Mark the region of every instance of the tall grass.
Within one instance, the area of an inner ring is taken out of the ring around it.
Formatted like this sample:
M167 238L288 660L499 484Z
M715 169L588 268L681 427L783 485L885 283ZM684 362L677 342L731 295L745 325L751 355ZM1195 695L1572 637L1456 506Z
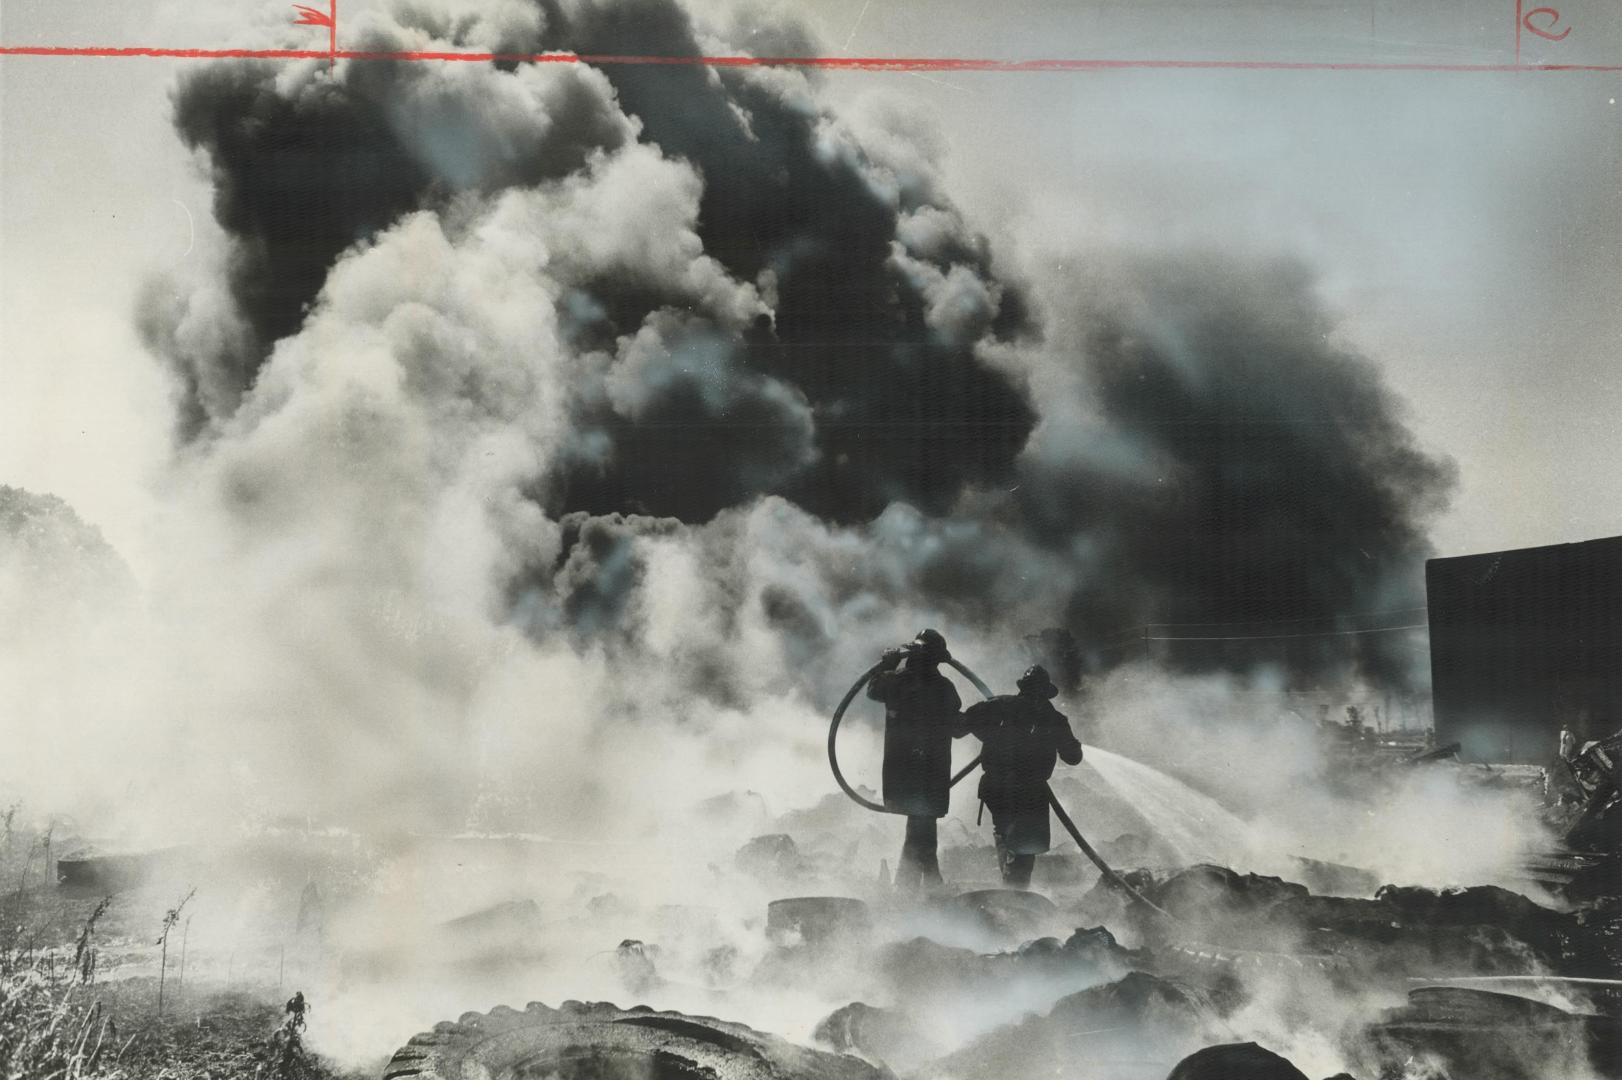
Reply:
M97 953L94 938L96 925L111 905L113 897L109 894L100 901L87 918L75 943L74 967L82 984L88 985L94 982L95 978Z
M128 1074L117 1065L129 1042L117 1046L117 1029L99 1000L90 1000L87 985L93 979L95 950L93 940L95 925L112 901L106 897L87 919L79 939L75 967L58 974L53 955L47 963L34 960L31 945L26 949L16 941L5 947L0 959L0 1077L36 1080L121 1080Z
M117 1063L127 1044L118 1046L116 1030L99 1002L87 1000L87 995L70 980L55 977L39 966L18 966L0 978L0 1076L48 1080L121 1080L128 1075Z
M167 947L170 934L175 926L179 923L181 914L188 903L196 894L195 886L182 898L175 907L166 912L163 918L161 935L156 944L161 947L157 1010L158 1018L162 1019L164 1007L164 995L167 966Z

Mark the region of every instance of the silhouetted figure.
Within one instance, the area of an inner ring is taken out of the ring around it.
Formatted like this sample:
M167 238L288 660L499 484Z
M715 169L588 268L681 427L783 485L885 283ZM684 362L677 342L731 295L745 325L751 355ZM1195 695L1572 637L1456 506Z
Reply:
M867 696L886 705L885 745L882 776L884 806L907 814L906 836L895 876L897 888L909 891L941 882L937 851L937 820L948 812L951 771L951 741L966 733L961 726L961 700L953 684L937 668L950 657L944 638L936 631L926 628L909 645L884 652L883 669L871 676Z
M295 934L301 934L308 929L319 940L324 938L325 920L325 904L320 889L314 881L309 880L301 893L295 927Z
M1072 732L1067 719L1050 701L1059 693L1044 668L1035 664L1018 681L1018 694L997 696L970 706L964 713L964 727L983 742L979 796L991 813L999 863L1004 883L1013 888L1028 888L1036 855L1050 848L1050 829L1047 781L1054 769L1056 756L1072 766L1082 761L1082 747Z
M644 994L664 982L657 972L655 960L658 947L648 945L637 939L625 939L616 948L616 958L620 979L627 989L634 994Z
M307 1014L310 1010L302 991L297 991L285 1004L284 1009L286 1016L284 1023L290 1031L303 1031L307 1021Z

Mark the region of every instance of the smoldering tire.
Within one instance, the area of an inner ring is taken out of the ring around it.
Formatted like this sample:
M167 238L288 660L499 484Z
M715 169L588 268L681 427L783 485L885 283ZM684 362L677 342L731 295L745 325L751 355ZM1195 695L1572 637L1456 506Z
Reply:
M613 1004L567 1002L555 1010L535 1001L521 1011L501 1006L485 1014L466 1013L457 1021L437 1024L433 1031L417 1035L393 1056L383 1073L383 1080L631 1080L881 1080L888 1074L854 1057L807 1049L736 1023L641 1007L623 1010Z

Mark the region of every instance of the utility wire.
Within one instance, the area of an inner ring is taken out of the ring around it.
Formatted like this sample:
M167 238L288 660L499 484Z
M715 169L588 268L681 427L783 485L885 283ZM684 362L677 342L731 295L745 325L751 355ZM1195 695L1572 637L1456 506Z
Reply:
M1154 622L1143 625L1150 628L1159 627L1232 626L1238 625L1283 624L1325 621L1338 618L1355 619L1370 619L1388 616L1405 615L1428 611L1425 606L1343 614L1326 614L1315 616L1272 619L1274 618L1204 622Z
M1427 608L1422 606L1409 608L1345 614L1327 614L1316 616L1273 619L1263 618L1257 619L1202 622L1154 622L1136 625L1104 639L1100 644L1105 644L1119 640L1130 639L1142 640L1144 631L1162 628L1286 625L1344 619L1348 620L1369 619L1427 612Z
M1279 640L1359 635L1403 631L1429 628L1427 623L1399 626L1275 635L1185 636L1160 636L1146 635L1140 640L1149 641L1226 641Z

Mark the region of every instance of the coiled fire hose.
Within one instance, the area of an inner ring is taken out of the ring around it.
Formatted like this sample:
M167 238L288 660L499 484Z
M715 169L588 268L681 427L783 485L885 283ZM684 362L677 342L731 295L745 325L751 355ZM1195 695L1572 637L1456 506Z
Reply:
M837 755L837 733L847 708L874 675L883 668L882 662L874 665L861 675L845 694L832 714L828 737L828 757L835 780L846 795L859 805L874 812L905 815L904 811L893 809L866 798L853 789L842 774ZM1087 841L1058 801L1049 784L1043 784L1049 806L1082 852L1099 870L1104 880L1144 907L1169 920L1174 917L1142 895L1111 868ZM943 661L968 680L988 699L994 696L989 687L967 667L954 658ZM980 765L981 758L977 757L952 776L949 786L954 786Z

